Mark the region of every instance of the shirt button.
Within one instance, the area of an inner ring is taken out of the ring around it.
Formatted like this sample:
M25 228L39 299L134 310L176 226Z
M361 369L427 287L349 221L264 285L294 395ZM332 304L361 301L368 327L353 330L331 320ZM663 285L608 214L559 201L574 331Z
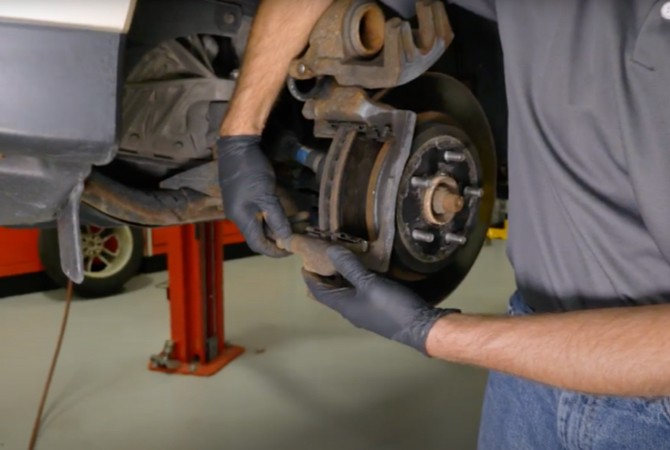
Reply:
M662 17L666 20L670 20L670 1L664 4L661 9L661 13Z

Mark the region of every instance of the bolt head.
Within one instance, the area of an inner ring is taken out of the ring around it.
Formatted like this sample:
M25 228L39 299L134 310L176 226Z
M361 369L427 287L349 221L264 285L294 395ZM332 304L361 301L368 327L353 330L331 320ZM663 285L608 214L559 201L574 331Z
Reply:
M231 13L227 13L223 15L223 20L226 25L231 25L235 23L235 15Z

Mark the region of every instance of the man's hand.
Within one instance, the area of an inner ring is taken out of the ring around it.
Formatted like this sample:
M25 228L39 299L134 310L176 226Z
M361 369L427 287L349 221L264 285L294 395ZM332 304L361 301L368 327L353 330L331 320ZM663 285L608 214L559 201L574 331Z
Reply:
M328 250L328 255L335 267L353 287L337 287L327 283L316 275L303 271L305 281L314 297L321 303L335 310L357 327L371 331L381 336L404 344L426 353L425 345L428 333L437 320L447 314L459 311L433 308L405 287L378 276L367 270L360 262L353 253L341 247L332 246Z
M219 138L218 145L219 182L226 214L240 229L252 251L274 257L280 257L288 255L266 237L264 230L264 220L277 239L286 239L292 235L291 227L275 192L276 188L274 171L260 148L260 136L232 136Z

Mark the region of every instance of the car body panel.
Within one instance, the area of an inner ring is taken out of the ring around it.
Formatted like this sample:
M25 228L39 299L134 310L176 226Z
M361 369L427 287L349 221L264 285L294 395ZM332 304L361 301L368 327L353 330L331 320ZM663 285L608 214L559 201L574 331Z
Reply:
M83 182L90 172L92 166L107 164L116 155L118 138L118 93L122 35L115 32L9 22L0 22L0 88L4 96L0 106L0 222L4 225L23 225L47 222L55 219L74 188Z
M6 0L0 3L0 20L34 23L40 24L102 30L120 33L126 32L129 26L136 0L97 0L93 1L71 0Z

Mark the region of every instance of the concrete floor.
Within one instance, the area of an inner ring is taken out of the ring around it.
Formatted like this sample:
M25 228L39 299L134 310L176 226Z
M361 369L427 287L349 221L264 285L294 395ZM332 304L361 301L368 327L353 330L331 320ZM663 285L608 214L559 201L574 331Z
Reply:
M426 359L414 351L353 328L330 311L306 298L296 258L279 261L258 257L226 263L227 338L247 348L247 353L210 379L152 373L145 368L150 354L158 352L169 334L168 305L165 299L166 274L142 275L132 281L122 296L74 303L69 327L48 403L38 449L180 449L286 450L371 449L475 449L481 399L486 376L484 371ZM55 291L0 300L0 450L26 448L61 317L64 291ZM502 313L514 285L502 242L486 248L468 279L447 303L470 312Z

